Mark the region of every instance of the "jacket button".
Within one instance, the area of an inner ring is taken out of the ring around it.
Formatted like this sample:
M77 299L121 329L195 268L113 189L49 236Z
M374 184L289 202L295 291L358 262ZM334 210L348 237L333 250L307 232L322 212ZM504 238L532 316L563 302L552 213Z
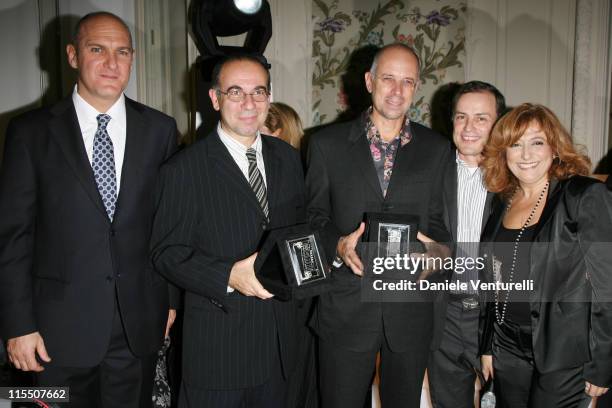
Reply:
M116 234L115 230L113 229L110 230L110 235L114 237Z
M531 311L531 316L534 318L539 318L539 312L535 311Z
M393 205L386 203L384 204L383 205L383 211L389 211L393 209Z
M107 276L106 279L107 282L111 282L113 279L113 277L111 276Z

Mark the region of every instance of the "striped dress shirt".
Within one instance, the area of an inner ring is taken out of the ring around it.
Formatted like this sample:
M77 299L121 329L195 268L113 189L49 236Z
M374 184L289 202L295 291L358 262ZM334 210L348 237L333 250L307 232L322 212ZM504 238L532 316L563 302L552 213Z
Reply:
M486 201L487 191L484 185L482 170L478 167L469 167L467 163L460 159L457 152L456 162L457 166L457 249L456 257L466 257L476 258L478 255L479 244L482 225L483 213ZM476 294L476 292L469 283L478 279L478 271L476 268L466 269L463 273L453 272L453 279L468 283L468 291L463 291L451 292L457 294Z

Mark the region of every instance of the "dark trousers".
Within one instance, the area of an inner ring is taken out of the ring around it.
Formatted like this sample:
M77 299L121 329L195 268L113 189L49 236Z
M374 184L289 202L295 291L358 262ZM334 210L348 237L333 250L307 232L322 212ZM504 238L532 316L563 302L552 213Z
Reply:
M437 408L474 408L474 387L476 376L475 368L480 368L478 356L478 341L479 307L472 308L468 302L464 303L460 300L451 300L448 304L443 336L439 348L430 353L428 367L429 386L433 406Z
M318 354L316 337L307 324L311 316L314 302L312 298L296 301L298 309L299 329L295 367L287 382L287 392L285 408L319 408L318 373Z
M287 385L281 369L280 356L277 355L277 363L273 365L273 369L270 378L263 384L248 388L222 390L198 388L182 382L179 398L179 408L285 408L286 393Z
M401 407L419 407L425 368L426 368L429 343L415 345L407 352L393 352L389 347L385 339L381 338L380 347L367 352L356 352L338 347L329 342L319 339L320 388L323 408L363 408L375 373L376 355L380 350L380 395L382 406L386 408Z
M552 372L540 373L534 365L531 343L531 326L520 326L506 320L502 325L495 324L495 329L493 349L494 385L497 408L586 408L590 402L590 398L584 392L585 382L582 375L583 367L578 367L565 369Z
M156 358L155 353L142 359L133 355L129 348L119 313L118 306L115 301L115 310L111 335L108 350L99 365L92 367L59 367L54 365L46 366L44 371L36 374L36 386L69 386L70 403L61 406L77 408L150 408L152 404L152 392Z

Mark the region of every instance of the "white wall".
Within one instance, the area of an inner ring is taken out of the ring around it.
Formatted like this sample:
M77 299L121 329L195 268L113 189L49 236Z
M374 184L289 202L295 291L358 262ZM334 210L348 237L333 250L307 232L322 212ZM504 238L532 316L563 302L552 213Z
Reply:
M537 102L548 106L556 113L567 128L571 128L572 112L573 70L576 0L468 0L468 23L466 35L466 80L478 79L492 83L504 93L508 104L514 106L524 102Z
M478 79L494 83L505 95L510 106L526 102L541 103L551 108L571 132L576 142L583 145L595 166L608 149L607 143L610 106L611 44L610 45L612 5L608 0L468 0L468 22L466 34L466 80Z
M0 115L27 105L36 104L41 95L41 71L38 61L37 49L40 35L38 4L38 0L23 0L9 1L5 0L0 5L0 46L0 51L3 61L0 65L0 88L2 92L0 99Z
M19 113L39 106L40 100L45 88L44 79L38 60L37 48L40 40L41 29L39 23L38 0L4 0L0 5L0 53L3 61L0 65L0 134L0 161L3 155L4 137L7 124L12 117Z

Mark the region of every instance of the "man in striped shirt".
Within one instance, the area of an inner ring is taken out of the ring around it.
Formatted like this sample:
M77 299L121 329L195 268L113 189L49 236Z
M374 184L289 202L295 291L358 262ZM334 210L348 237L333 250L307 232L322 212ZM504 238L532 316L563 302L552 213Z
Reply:
M488 217L491 195L486 190L479 165L482 158L482 151L489 137L493 125L505 110L504 96L493 86L482 81L472 81L461 85L453 100L453 141L457 150L446 170L444 185L444 220L453 240L456 244L456 258L477 258L480 235ZM456 268L448 278L452 282L465 282L468 289L452 291L443 294L436 306L436 319L428 370L433 407L470 408L474 406L475 368L479 367L477 355L478 349L478 334L479 304L477 291L473 290L469 282L478 280L478 270L474 268L460 268L461 262L456 262Z

